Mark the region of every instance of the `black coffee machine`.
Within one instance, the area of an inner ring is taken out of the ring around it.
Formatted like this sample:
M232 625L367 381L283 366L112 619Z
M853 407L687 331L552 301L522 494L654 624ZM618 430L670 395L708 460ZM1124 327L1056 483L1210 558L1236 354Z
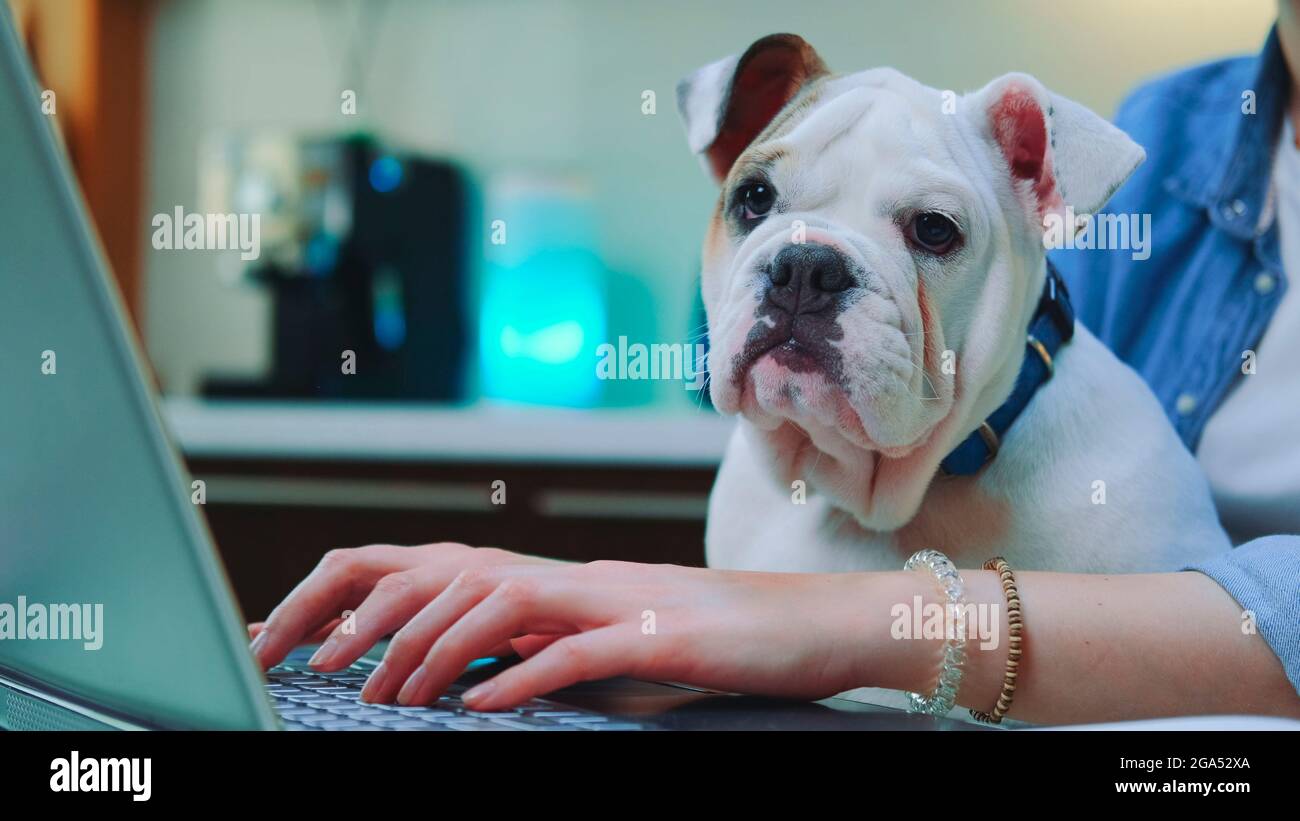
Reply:
M270 289L273 302L272 365L265 377L257 379L208 378L202 386L203 395L216 398L421 400L447 402L463 399L469 324L466 320L469 192L463 175L452 163L388 152L367 137L300 143L290 253L266 254L247 271L248 278Z

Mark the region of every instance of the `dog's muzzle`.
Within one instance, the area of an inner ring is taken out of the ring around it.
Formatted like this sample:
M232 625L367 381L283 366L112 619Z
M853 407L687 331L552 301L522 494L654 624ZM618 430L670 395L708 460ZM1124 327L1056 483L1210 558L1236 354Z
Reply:
M740 381L749 367L765 354L770 353L776 362L796 372L820 371L836 382L842 372L841 355L833 343L844 337L837 318L847 301L846 296L857 285L852 264L839 250L824 243L791 244L779 251L765 268L766 288L755 310L756 321L734 363L734 377Z

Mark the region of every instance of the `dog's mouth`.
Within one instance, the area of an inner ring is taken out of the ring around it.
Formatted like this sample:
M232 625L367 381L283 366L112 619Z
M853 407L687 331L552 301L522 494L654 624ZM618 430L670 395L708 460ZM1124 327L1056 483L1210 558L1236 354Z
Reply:
M753 367L764 357L769 357L776 364L796 374L818 373L832 383L840 385L843 374L842 356L833 343L843 338L843 332L834 318L819 314L790 314L775 310L769 310L759 316L732 364L732 376L737 388L741 388Z
M731 377L740 411L763 428L784 423L801 428L836 429L861 447L870 447L862 422L850 404L845 386L843 355L835 343L844 336L834 317L814 314L793 314L771 309L759 311L742 347L733 359Z

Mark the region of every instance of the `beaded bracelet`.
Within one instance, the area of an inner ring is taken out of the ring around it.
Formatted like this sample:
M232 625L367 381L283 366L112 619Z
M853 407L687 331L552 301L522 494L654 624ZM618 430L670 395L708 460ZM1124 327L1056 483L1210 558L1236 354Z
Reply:
M936 686L930 695L908 692L909 712L937 716L946 714L953 708L962 679L966 641L964 582L953 563L941 552L934 550L921 550L910 557L904 565L905 570L923 568L928 570L936 577L946 597L945 610L947 628L942 661Z
M1023 624L1021 603L1014 575L1007 562L1001 557L993 557L984 563L984 569L998 572L1006 601L1008 616L1009 653L1005 669L1003 686L994 708L991 712L970 710L971 716L979 721L992 724L999 724L1010 708L1016 688L1019 664L1021 656L1021 645Z

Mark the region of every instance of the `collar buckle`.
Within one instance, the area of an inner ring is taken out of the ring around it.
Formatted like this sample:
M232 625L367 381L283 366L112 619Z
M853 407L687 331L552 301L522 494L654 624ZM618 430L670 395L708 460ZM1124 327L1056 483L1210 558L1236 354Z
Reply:
M1074 334L1075 314L1066 287L1059 273L1049 259L1046 266L1046 279L1043 292L1035 312L1036 316L1048 316L1060 334L1062 344L1069 341Z

